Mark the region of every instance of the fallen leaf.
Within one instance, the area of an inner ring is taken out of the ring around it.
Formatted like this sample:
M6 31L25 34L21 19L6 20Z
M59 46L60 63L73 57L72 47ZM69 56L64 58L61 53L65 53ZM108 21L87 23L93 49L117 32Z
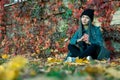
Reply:
M88 63L90 62L86 59L82 59L76 58L75 62L78 63Z
M2 57L4 59L8 59L9 57L9 55L7 54L3 54Z
M119 77L120 74L120 71L117 70L113 68L109 68L105 70L105 72L116 78L120 79L120 75Z

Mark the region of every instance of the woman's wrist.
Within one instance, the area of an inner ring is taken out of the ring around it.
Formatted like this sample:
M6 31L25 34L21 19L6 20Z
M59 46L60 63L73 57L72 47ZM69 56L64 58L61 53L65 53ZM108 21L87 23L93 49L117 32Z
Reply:
M82 37L81 39L77 39L76 43L77 41L77 43L81 41L82 41Z
M78 41L79 43L78 38L76 42L78 43Z

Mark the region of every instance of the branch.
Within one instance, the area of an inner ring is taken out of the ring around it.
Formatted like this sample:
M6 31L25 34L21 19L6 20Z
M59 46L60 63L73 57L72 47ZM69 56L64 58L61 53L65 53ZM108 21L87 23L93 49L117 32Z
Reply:
M19 3L26 2L28 1L26 0L19 2L14 2L9 4L5 4L4 7L7 7L15 5Z

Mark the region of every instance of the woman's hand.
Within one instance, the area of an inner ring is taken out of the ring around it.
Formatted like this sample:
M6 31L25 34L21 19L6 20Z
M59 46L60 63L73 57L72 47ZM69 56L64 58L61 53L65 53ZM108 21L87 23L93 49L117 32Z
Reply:
M78 42L83 41L84 36L81 37L81 38L76 41Z
M89 35L88 34L84 34L83 37L83 39L81 39L85 42L88 42L89 38Z
M81 38L76 41L78 42L83 41L88 44L90 44L89 39L89 35L88 34L84 34Z
M88 34L84 34L83 37L82 41L83 41L88 44L90 44L89 39L89 35Z

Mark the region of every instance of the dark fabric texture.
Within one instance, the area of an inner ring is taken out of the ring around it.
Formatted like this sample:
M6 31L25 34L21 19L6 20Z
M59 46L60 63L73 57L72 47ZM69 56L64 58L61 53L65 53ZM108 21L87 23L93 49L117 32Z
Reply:
M81 17L84 15L90 16L88 17L92 20L90 21L93 21L94 15L94 10L92 9L86 9L86 11L85 9L81 15Z
M83 58L89 56L90 56L94 59L97 59L100 49L100 46L95 44L88 45L84 43L85 44L81 44L84 45L82 48L80 44L79 47L77 47L74 45L69 44L68 47L69 51L74 54L71 54L71 57L76 57Z

